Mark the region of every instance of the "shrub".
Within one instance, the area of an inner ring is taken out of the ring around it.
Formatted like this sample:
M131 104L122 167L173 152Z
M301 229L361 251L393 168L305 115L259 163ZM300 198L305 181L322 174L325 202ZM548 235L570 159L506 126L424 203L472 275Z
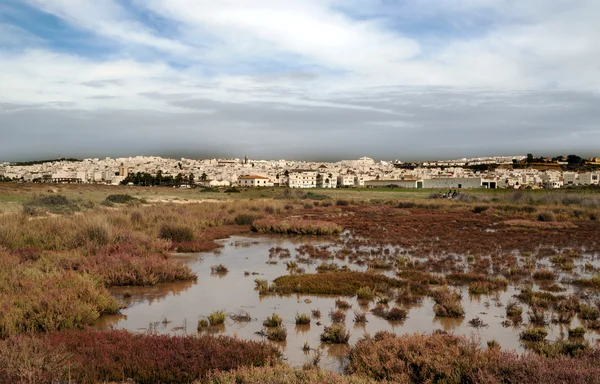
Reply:
M234 221L236 225L252 225L253 222L260 217L255 215L249 214L243 214L243 213L235 216Z
M543 341L546 337L548 333L544 328L540 328L534 327L533 328L529 328L525 330L520 333L520 339L524 341L533 342L539 342Z
M170 240L174 242L189 242L194 240L194 233L192 229L186 226L182 225L167 223L163 223L160 228L159 232L159 236L161 239Z
M225 320L226 320L226 316L225 312L221 311L214 311L207 317L209 322L211 326L214 326L224 324Z
M323 332L320 336L321 341L328 344L345 344L349 342L350 336L350 332L345 329L344 325L340 324L333 324L332 326L326 327Z
M337 206L349 206L350 204L350 202L349 201L340 199L341 200L337 200L336 203Z
M377 382L373 380L356 376L349 376L315 368L311 361L309 369L303 369L293 368L287 365L281 365L262 367L241 368L230 372L218 372L213 374L207 381L208 384L283 384L311 384L316 383L339 384L376 384Z
M341 309L348 309L352 307L353 306L346 301L341 299L336 299L335 302L336 307L340 308Z
M482 213L488 210L489 208L489 206L475 206L472 211L477 214Z
M119 304L97 281L88 275L80 274L73 271L55 270L43 271L30 264L19 265L19 260L17 256L5 254L0 251L0 306L0 339L14 334L26 332L46 332L81 328L92 323L105 313L116 313L119 309Z
M515 301L511 301L507 304L506 308L506 312L508 317L512 317L521 316L523 310L522 306L518 305Z
M241 193L241 192L238 188L234 187L230 188L225 189L224 193Z
M346 314L344 311L340 310L332 311L334 310L331 310L329 315L333 323L344 323L346 318Z
M209 320L205 318L203 318L198 320L198 324L197 327L198 331L200 331L208 327L209 325Z
M186 264L158 254L143 255L129 245L124 246L116 246L109 249L104 249L93 256L86 257L78 266L79 271L90 273L101 278L106 286L142 286L147 285L151 286L162 283L190 280L196 280L196 276Z
M354 314L354 322L357 323L366 323L367 321L366 313L365 312L355 311Z
M338 270L338 267L336 263L325 263L325 262L316 267L317 272L321 273L328 272L334 272Z
M414 208L418 205L414 202L413 202L402 201L398 203L397 208L405 209Z
M125 204L129 203L133 201L137 201L138 199L134 197L127 194L112 194L106 197L106 201L108 201L112 203L121 204Z
M363 286L373 290L377 287L396 287L400 285L400 281L380 274L367 273L350 271L342 271L340 272L334 272L313 274L287 275L279 277L273 281L273 290L278 293L285 294L293 293L310 294L322 294L343 295L354 296Z
M2 381L21 384L30 383L73 382L84 384L104 382L122 382L123 378L139 383L188 383L206 378L209 373L219 370L225 371L246 366L264 366L280 360L280 354L276 348L263 342L245 341L230 337L196 336L176 336L135 334L124 331L67 331L54 333L40 338L30 339L29 336L23 336L0 343L0 375ZM46 371L52 370L53 376L46 376L42 370L31 370L32 363L44 366ZM7 364L6 356L17 364ZM19 354L15 351L24 349L28 351ZM18 358L27 356L23 353L28 353L27 360ZM22 381L9 379L20 377Z
M224 265L222 264L217 265L211 266L211 273L216 274L225 274L229 272L228 268Z
M277 327L269 328L267 331L267 339L273 341L285 341L287 337L287 331L284 327L280 326L275 326Z
M586 331L584 327L580 326L579 326L575 328L569 328L568 330L568 334L570 338L580 338L584 337Z
M546 314L543 308L539 307L540 306L533 305L532 307L531 305L529 312L528 311L529 319L530 323L539 326L543 326L547 324Z
M302 314L296 314L295 319L296 324L299 325L303 325L310 324L311 320L311 319L310 315L304 313Z
M585 350L573 344L567 347L557 346L563 352L576 351L577 359L561 355L551 358L540 357L533 354L518 354L514 352L503 352L498 348L480 349L478 341L439 332L429 335L405 335L399 336L389 332L379 332L373 337L366 337L358 341L350 351L347 372L376 380L398 383L486 383L592 383L597 381L596 375L600 372L600 363L596 360L600 352L596 350Z
M537 271L533 274L533 278L539 280L553 280L556 278L555 274L551 271L547 269L542 269Z
M579 308L579 317L584 320L590 320L595 321L596 319L597 321L600 316L600 312L598 309L586 304L581 304Z
M361 287L357 292L357 298L363 300L371 300L375 297L376 293L373 289L366 287Z
M46 196L41 196L26 202L23 206L25 215L36 215L44 212L48 212L56 214L70 214L79 210L79 208L75 202L62 195L50 195Z
M263 323L263 326L268 327L280 327L282 324L282 318L278 315L274 313L272 316L268 317L267 318Z
M451 291L447 288L442 288L432 292L432 298L434 299L435 303L433 310L437 316L442 317L463 317L465 313L464 308L462 307L460 294L457 292Z
M407 313L408 313L405 309L397 308L399 307L395 307L386 312L384 316L385 319L391 321L402 321L406 319L407 317Z
M298 219L280 220L269 218L262 219L253 220L252 227L253 232L283 234L306 235L333 235L341 233L342 229L340 226L334 223L325 221L309 220Z
M543 222L551 222L555 221L555 217L553 213L549 212L542 212L538 214L537 219L538 221Z

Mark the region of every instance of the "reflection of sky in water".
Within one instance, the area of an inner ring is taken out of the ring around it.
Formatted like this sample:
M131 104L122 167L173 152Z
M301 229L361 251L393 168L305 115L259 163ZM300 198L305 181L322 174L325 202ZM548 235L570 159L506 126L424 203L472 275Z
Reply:
M286 342L274 343L281 349L290 364L298 366L308 361L312 353L306 353L301 349L306 341L313 349L320 348L323 354L320 366L333 370L341 370L347 346L331 345L321 345L319 337L324 327L331 324L328 314L330 310L335 308L335 297L300 295L276 296L260 296L254 289L254 278L271 280L288 273L284 262L295 259L297 247L307 240L294 241L294 239L273 237L259 238L233 237L222 242L226 246L215 253L176 256L187 261L198 277L197 283L182 282L151 287L115 288L110 291L129 305L120 315L104 316L95 325L100 328L126 329L139 332L151 330L158 333L197 334L197 320L215 310L222 310L231 315L245 310L253 317L251 322L236 322L228 318L224 326L210 328L203 331L218 334L236 335L244 339L263 339L255 333L262 329L262 321L274 312L282 316L288 335ZM438 318L434 316L432 299L425 298L422 303L404 308L409 309L408 317L404 322L391 323L367 313L368 324L353 324L354 310L366 311L374 305L366 306L353 298L346 299L353 307L347 311L346 326L351 332L351 345L366 333L373 334L379 330L387 330L398 334L411 333L424 333L440 329L459 335L478 337L482 346L494 338L506 349L521 350L517 335L524 327L505 327L501 324L505 317L505 305L519 290L509 286L508 291L500 293L499 300L494 300L494 296L471 296L463 289L463 304L467 314L464 319ZM313 319L311 325L295 326L295 314L300 313L309 313L315 309L320 309L322 318L318 320ZM292 258L278 259L276 265L268 264L270 248L277 246L289 248ZM548 340L554 340L567 333L567 327L550 326ZM218 275L211 274L210 266L222 263L228 267L230 273ZM489 326L479 329L471 327L468 321L476 316ZM311 274L321 260L311 265L300 264ZM352 270L365 270L364 266L349 265ZM596 334L588 332L586 336L590 341L596 338ZM527 322L527 306L524 306L523 319ZM259 273L255 275L244 276L245 271ZM570 327L580 325L576 317ZM334 259L335 264L342 265L347 263ZM324 244L309 238L312 244Z

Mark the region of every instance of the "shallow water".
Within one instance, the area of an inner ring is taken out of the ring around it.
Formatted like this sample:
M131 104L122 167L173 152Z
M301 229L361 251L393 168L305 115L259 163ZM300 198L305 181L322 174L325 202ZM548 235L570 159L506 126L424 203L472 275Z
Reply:
M213 253L175 255L186 262L198 276L198 282L183 282L152 287L124 288L115 288L110 291L129 306L118 315L103 316L95 323L97 328L127 329L131 331L182 334L197 334L197 320L216 310L222 310L231 315L244 311L250 314L252 321L241 323L228 318L224 326L210 328L204 332L238 336L243 339L261 340L262 336L255 334L263 329L262 322L273 313L280 315L288 332L287 341L275 344L282 350L284 356L291 365L299 366L308 361L310 353L301 350L306 341L312 348L322 350L321 367L336 371L343 369L347 346L321 344L319 337L325 326L331 324L328 314L330 310L335 310L335 297L309 295L261 296L254 290L256 278L271 280L288 273L284 261L295 260L297 253L294 249L307 242L315 245L329 245L329 243L310 238L301 239L274 237L246 237L236 236L222 241L224 247ZM353 324L354 310L367 311L376 304L361 306L355 298L343 298L352 304L352 308L347 311L346 326L351 332L351 346L366 333L373 334L380 330L387 330L398 334L413 333L428 333L439 328L458 335L473 336L479 339L482 346L494 338L505 349L522 351L518 333L527 326L505 327L501 324L505 319L505 305L519 289L511 287L497 296L471 296L463 289L463 304L467 315L462 319L439 318L434 316L432 299L425 298L422 303L404 308L409 309L408 318L403 322L392 323L367 313L368 324ZM322 315L321 319L313 319L309 326L295 326L296 313L309 313L318 308ZM567 333L567 326L548 326L548 340L556 340ZM269 249L276 246L289 249L291 258L269 258ZM226 274L211 274L211 265L224 264L230 271ZM468 321L478 316L488 326L476 329L470 326ZM366 268L335 259L331 261L339 265L347 265L353 270L364 270ZM309 274L314 272L320 260L312 265L300 264ZM587 332L585 337L592 343L598 334ZM575 317L570 326L574 327L580 324ZM525 323L527 306L523 305ZM278 264L269 264L268 260L276 260Z

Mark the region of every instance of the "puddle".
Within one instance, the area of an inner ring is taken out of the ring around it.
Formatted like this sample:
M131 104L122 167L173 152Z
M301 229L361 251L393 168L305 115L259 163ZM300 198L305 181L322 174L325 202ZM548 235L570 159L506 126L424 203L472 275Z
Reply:
M312 353L303 351L304 343L322 351L320 367L339 372L344 368L344 356L348 350L347 346L321 344L319 337L325 326L331 324L328 313L335 308L335 297L310 295L261 296L254 290L256 278L271 280L289 273L285 262L304 258L296 249L308 241L314 246L330 246L328 250L337 250L333 244L313 239L302 239L269 237L261 238L236 236L222 241L224 247L213 253L175 255L187 262L198 277L197 283L183 282L152 287L114 288L110 291L129 305L118 315L102 316L94 326L101 329L125 329L135 332L149 332L179 334L197 334L197 320L216 310L223 310L230 316L244 311L250 314L252 320L248 322L235 322L229 316L223 326L210 328L204 332L236 336L245 339L262 340L262 336L255 334L263 329L262 322L273 313L280 315L287 330L287 341L276 344L282 351L288 363L294 366L300 366L308 361ZM440 329L459 335L476 336L484 347L489 340L497 340L504 349L523 351L519 341L519 334L526 326L506 327L501 324L505 319L505 305L519 289L511 286L505 292L501 292L496 301L494 296L470 296L465 288L461 289L467 317L460 319L436 318L433 311L433 301L427 297L418 305L404 306L409 312L406 321L393 323L367 313L367 324L357 324L353 322L354 310L367 311L375 305L362 306L355 298L345 298L353 307L346 311L346 327L351 333L351 346L366 333L373 334L382 329L400 334L411 333L428 333ZM321 319L312 319L311 324L299 326L295 325L295 314L306 313L319 309L321 313ZM555 340L567 334L567 326L548 326L548 340ZM334 258L326 262L334 262L340 266L346 265L352 270L364 271L367 266L359 266ZM290 257L281 258L277 255L270 257L270 249L276 247L288 249ZM211 266L224 264L230 272L224 274L211 274ZM470 326L468 321L478 316L488 326L476 329ZM308 273L314 273L321 260L311 264L298 264ZM590 331L585 336L591 343L597 338L597 334ZM527 322L527 306L523 305L524 309L523 318ZM576 317L569 327L576 327L579 323Z

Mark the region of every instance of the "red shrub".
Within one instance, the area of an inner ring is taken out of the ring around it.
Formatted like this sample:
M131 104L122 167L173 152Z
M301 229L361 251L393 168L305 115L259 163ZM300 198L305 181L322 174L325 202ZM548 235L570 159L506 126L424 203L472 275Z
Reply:
M3 377L16 377L23 367L16 365L8 365L10 354L2 353L8 348L14 348L25 342L39 344L44 348L36 348L29 352L28 360L44 360L53 356L53 351L60 351L64 359L64 352L71 356L69 361L55 362L52 367L58 372L51 379L65 381L67 368L69 368L71 380L78 383L117 382L126 379L131 379L138 383L186 383L203 378L210 372L216 370L226 371L245 366L264 366L279 360L279 353L276 348L262 342L244 341L229 337L216 337L205 335L200 337L132 334L126 331L69 331L49 334L38 339L24 337L14 338L0 344L0 374L4 373ZM31 381L22 382L46 382L47 375L41 376L44 370L39 370L40 376L33 376Z

